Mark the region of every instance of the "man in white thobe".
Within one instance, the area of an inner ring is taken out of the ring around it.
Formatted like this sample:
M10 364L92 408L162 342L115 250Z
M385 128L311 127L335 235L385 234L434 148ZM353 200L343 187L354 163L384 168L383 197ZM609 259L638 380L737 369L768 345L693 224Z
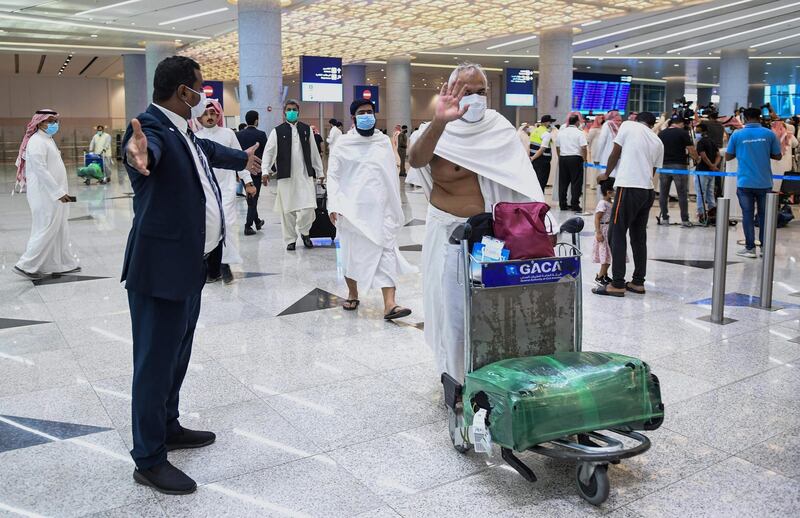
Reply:
M69 210L68 203L74 199L69 196L66 168L53 138L59 128L59 114L53 110L45 109L36 112L27 126L17 159L17 181L15 188L19 187L20 193L27 183L26 193L32 216L31 234L25 251L12 270L16 273L31 280L41 279L44 274L77 272L81 269L71 247L68 224Z
M111 173L112 161L112 152L111 154L112 141L111 136L107 133L102 125L98 125L96 128L96 132L91 139L88 149L89 153L93 153L102 156L103 162L103 170L105 178L101 181L106 184Z
M341 123L334 118L329 120L330 127L328 136L326 140L328 152L328 157L330 154L334 148L336 143L343 133L340 128Z
M213 172L220 187L223 213L226 228L230 230L237 220L236 193L239 178L244 183L248 198L256 193L250 173L244 170L238 172L224 169L213 168ZM221 105L215 98L207 101L206 110L197 120L202 128L196 132L198 138L208 139L230 148L241 149L240 144L233 130L224 127L224 113ZM217 282L221 278L225 284L231 284L234 279L230 264L240 264L244 261L239 253L236 232L228 231L225 235L220 272L220 276L212 275L217 272L210 272L206 282Z
M328 208L331 220L337 226L344 274L349 293L344 306L344 310L356 310L359 304L359 285L364 291L380 287L384 300L384 319L391 320L411 315L411 310L397 305L395 299L398 276L416 271L401 255L397 242L397 234L404 224L404 215L402 209L392 146L388 137L375 129L374 103L366 99L356 99L349 108L356 125L356 133L341 136L330 157L327 176Z
M323 178L323 164L309 126L299 121L299 102L290 98L284 105L284 114L286 121L270 132L262 159L262 183L266 186L274 164L277 178L277 194L275 204L275 211L281 214L282 232L287 251L295 251L298 233L306 248L314 248L309 233L315 219L316 197L315 178Z
M463 287L458 286L456 274L460 247L448 244L454 229L472 216L492 210L493 205L499 202L545 201L527 153L521 145L515 129L501 114L486 108L487 77L479 65L463 64L454 70L447 84L443 85L435 106L434 118L413 134L409 155L410 166L417 169L415 176L422 184L429 201L425 240L423 246L423 298L425 314L425 338L434 353L438 370L464 383L464 300ZM551 228L557 233L556 223L549 214Z

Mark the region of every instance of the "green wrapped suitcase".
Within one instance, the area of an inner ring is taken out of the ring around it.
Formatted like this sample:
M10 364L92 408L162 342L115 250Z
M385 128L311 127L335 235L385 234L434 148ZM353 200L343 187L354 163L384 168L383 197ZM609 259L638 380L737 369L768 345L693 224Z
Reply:
M487 409L487 423L493 442L516 451L523 451L541 443L574 434L613 428L629 430L650 430L658 428L663 420L664 408L661 399L659 382L646 363L636 358L610 353L584 352L560 352L550 355L524 357L498 361L467 374L463 396L466 423L471 425L475 412L482 408Z

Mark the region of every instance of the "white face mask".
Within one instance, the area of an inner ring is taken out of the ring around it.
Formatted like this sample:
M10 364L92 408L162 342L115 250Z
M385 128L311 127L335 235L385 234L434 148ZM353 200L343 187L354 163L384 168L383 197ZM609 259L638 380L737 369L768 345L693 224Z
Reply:
M487 103L487 99L486 95L472 94L462 98L459 103L460 108L462 108L466 105L470 105L466 113L461 117L464 121L473 123L482 120L484 117Z
M189 118L196 119L205 114L206 104L207 100L204 92L198 92L192 89L187 86L187 89L199 95L200 99L196 105L192 106L185 101L184 102L189 106L191 111Z

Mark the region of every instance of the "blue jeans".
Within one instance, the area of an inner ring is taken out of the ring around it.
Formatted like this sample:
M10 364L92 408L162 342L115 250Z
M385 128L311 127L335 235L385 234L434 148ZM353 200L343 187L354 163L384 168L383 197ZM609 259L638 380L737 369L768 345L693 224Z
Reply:
M754 215L756 204L758 208L759 238L763 245L764 219L764 214L766 199L766 194L772 189L768 188L761 189L755 188L737 188L737 195L743 214L743 228L745 236L745 245L748 250L752 250L755 248L754 227Z
M705 202L705 208L707 210L715 207L716 203L714 196L714 188L715 178L711 176L705 176L697 175L695 178L695 186L697 197L697 210L700 214L704 209L703 203Z

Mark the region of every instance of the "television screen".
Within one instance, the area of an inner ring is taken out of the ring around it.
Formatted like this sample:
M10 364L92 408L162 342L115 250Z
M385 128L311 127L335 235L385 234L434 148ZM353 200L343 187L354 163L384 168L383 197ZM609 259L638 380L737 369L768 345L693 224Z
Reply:
M579 72L573 72L572 108L586 115L591 111L595 113L604 113L610 110L618 110L623 113L626 111L632 76L625 76L606 74L595 74Z
M342 88L342 58L311 56L300 56L301 101L332 102L342 102L343 95Z
M534 106L534 73L533 69L506 68L506 95L505 104L508 106Z
M766 85L764 88L764 104L769 103L780 118L787 118L800 113L800 85L794 84L787 84L785 85Z

